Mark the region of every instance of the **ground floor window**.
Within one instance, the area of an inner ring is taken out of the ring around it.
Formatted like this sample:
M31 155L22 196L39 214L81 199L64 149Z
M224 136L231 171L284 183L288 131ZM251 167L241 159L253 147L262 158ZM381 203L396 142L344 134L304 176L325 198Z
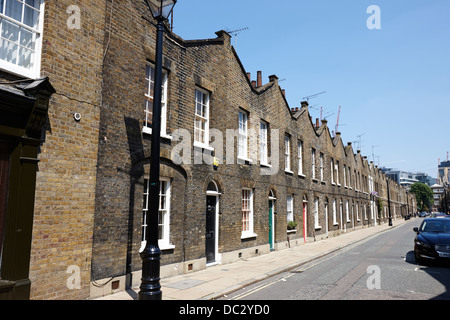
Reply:
M170 239L170 185L171 187L170 179L162 178L160 180L159 205L158 235L159 245L162 249L163 248L169 245ZM143 217L142 234L142 238L143 246L145 246L145 242L147 234L147 221L149 205L149 179L144 179L143 206Z
M251 236L253 236L253 191L250 189L242 189L242 237Z

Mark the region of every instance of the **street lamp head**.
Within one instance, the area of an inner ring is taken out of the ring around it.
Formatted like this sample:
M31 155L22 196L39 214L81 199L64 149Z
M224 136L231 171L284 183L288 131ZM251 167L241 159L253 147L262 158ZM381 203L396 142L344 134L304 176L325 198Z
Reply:
M163 20L168 19L169 16L172 11L175 4L176 4L177 0L145 0L146 3L148 7L149 7L153 17L158 20Z

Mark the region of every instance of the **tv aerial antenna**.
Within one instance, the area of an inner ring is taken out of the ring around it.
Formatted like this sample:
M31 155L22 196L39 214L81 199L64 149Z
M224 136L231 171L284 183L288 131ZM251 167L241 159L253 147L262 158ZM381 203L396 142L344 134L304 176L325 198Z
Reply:
M229 30L227 27L226 32L228 33L234 37L235 43L235 49L237 49L237 39L239 34L244 31L250 29L247 27L243 27L245 28L242 28L234 30Z
M326 93L326 91L318 93L308 96L302 98L307 100L306 101L310 102L309 101L309 100L317 97L318 96Z

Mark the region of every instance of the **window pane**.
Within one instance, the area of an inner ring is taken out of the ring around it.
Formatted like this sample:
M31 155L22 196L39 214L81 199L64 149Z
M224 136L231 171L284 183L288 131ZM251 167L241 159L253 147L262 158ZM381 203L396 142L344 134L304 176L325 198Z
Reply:
M5 41L7 40L3 40L1 41L0 54L0 59L5 60L7 61L15 64L17 60L17 55L18 45L11 42Z
M6 39L12 42L16 42L17 44L19 37L19 26L18 26L15 24L13 24L5 20L2 20L2 38Z
M16 0L6 0L6 3L5 14L10 17L20 22L22 22L22 8L23 4L20 2Z
M22 28L21 31L20 38L20 44L23 46L33 50L34 49L33 34L33 33Z
M0 0L0 13L3 13L4 4L4 0Z
M37 9L39 9L40 0L26 0L25 3Z
M22 46L19 50L19 58L18 65L19 65L26 68L31 68L33 64L32 61L32 57L33 51L29 50L30 49L22 48Z
M38 11L30 7L26 6L24 8L24 14L23 23L33 28L35 28L37 27L38 17Z

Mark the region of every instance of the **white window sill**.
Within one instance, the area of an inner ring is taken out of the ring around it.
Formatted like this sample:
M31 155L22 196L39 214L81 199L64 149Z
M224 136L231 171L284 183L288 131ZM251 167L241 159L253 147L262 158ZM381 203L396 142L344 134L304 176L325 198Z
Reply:
M323 228L320 226L315 226L315 230L320 230Z
M292 174L294 174L294 172L289 169L285 169L285 173Z
M162 243L158 243L158 246L160 250L171 250L175 248L175 245L171 244ZM141 246L139 250L140 253L144 250L146 245L146 241L144 240L145 241L141 241Z
M29 79L33 79L41 77L39 72L34 70L35 69L28 69L11 63L5 60L0 59L1 64L2 66L0 69L9 73L12 73L18 76L24 77ZM37 59L36 58L40 60L40 56L36 56L33 58ZM40 66L40 62L39 60L39 64ZM36 69L38 69L37 66Z
M240 156L237 156L238 163L242 163L240 164L247 162L251 163L254 161L251 159ZM240 161L242 162L239 162Z
M270 164L266 163L260 162L260 166L272 168L272 166Z
M287 234L294 233L298 232L297 231L297 229L293 229L291 230L287 230Z
M196 141L195 140L193 146L195 147L204 149L210 151L214 151L214 148L211 147L205 144L200 143Z
M305 178L306 176L304 174L300 173L297 175L302 178Z
M143 133L151 135L152 133L152 128L144 126L142 130L142 134ZM173 137L169 135L168 136L165 132L161 132L160 135L160 137L165 139L172 140L173 140Z
M246 239L253 238L257 237L257 234L253 232L245 232L244 234L244 231L241 235L241 239Z

